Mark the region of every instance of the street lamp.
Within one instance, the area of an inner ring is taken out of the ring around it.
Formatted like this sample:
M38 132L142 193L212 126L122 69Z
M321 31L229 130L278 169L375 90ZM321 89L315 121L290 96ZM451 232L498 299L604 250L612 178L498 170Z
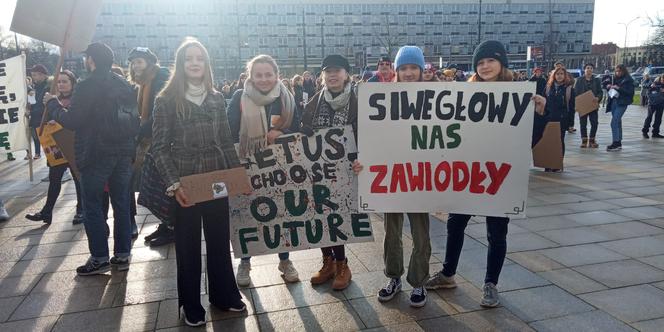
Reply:
M625 28L624 44L623 45L624 48L622 56L623 60L623 64L625 61L625 53L627 48L626 44L627 38L628 28L630 24L639 19L640 19L640 16L638 16L626 23L617 23L624 26Z

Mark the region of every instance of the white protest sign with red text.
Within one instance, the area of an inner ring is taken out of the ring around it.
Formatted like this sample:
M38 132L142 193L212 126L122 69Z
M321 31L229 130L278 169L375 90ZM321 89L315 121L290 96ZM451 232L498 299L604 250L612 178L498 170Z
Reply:
M520 218L525 217L529 174L534 105L530 99L535 93L535 84L530 82L463 83L459 82L363 84L359 87L358 129L359 159L365 168L358 178L358 192L361 212L440 212Z

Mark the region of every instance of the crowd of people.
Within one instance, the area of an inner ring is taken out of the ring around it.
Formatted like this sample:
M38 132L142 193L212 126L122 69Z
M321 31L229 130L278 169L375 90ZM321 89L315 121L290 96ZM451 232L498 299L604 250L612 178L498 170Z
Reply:
M130 268L132 238L137 237L135 193L139 193L139 204L156 209L160 224L155 232L144 237L152 247L175 242L178 298L181 316L187 325L198 326L205 324L205 311L200 302L201 252L201 226L205 234L209 301L214 307L229 311L246 311L239 288L251 285L251 259L243 258L234 274L231 258L229 200L225 198L194 204L180 182L181 177L241 166L239 161L272 143L280 136L297 132L310 136L314 130L351 125L357 137L358 106L357 87L361 84L400 82L501 82L530 80L536 83L535 110L532 144L540 140L547 122L560 122L562 143L566 134L575 132L575 96L591 91L612 115L611 125L613 140L607 151L621 150L622 136L621 118L634 95L634 83L625 67L618 65L614 74L607 73L601 78L595 77L593 64L586 64L583 77L574 80L560 62L547 74L543 68L535 68L531 77L510 70L506 50L499 41L485 41L474 50L473 63L476 72L468 76L454 66L440 70L425 60L422 50L415 46L401 46L395 58L381 57L377 63L377 71L352 76L349 61L341 55L329 55L321 62L321 73L317 76L307 71L290 79L283 77L274 58L260 54L247 63L245 72L234 82L224 80L215 87L209 56L205 46L195 39L187 39L176 52L172 70L161 67L157 57L149 48L137 47L130 52L128 78L121 68L114 67L114 52L104 43L92 43L84 52L88 78L79 81L72 72L64 70L56 74L57 95L50 95L48 72L43 65L31 69L36 101L30 108L30 126L35 129L42 126L42 116L48 125L59 124L75 133L77 212L73 222L84 224L90 251L90 259L76 270L81 277ZM442 270L430 275L429 266L431 250L428 213L407 213L414 246L405 272L402 237L404 213L385 213L384 257L386 284L376 292L381 303L392 300L402 289L402 274L411 286L410 305L421 308L427 302L427 290L456 287L455 277L470 215L452 214L448 215L445 259ZM506 253L509 218L486 216L488 251L481 306L492 307L499 305L498 282ZM321 268L309 278L313 286L331 282L333 290L343 290L350 285L352 277L344 244L321 249ZM49 189L46 203L38 213L26 215L27 219L51 223L62 177L69 164L49 166ZM598 108L580 118L582 148L597 148ZM278 269L287 282L297 282L301 279L288 253L278 253ZM652 137L659 137L662 109L653 96L643 134L647 137L653 116ZM109 201L113 209L113 255L108 246L109 228L107 224ZM648 86L649 91L664 91L664 79L660 78ZM363 165L351 155L354 173L363 172ZM0 201L0 220L8 218L4 209ZM40 149L36 144L34 157L38 158Z

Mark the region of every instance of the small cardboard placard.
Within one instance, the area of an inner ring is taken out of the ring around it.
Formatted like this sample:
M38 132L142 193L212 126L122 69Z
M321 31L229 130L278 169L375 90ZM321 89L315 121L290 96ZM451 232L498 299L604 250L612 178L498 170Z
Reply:
M191 175L180 178L180 182L187 195L191 203L200 203L225 197L249 193L252 191L245 167L231 168L233 169L215 171L207 173Z
M596 110L598 110L599 106L599 101L595 100L595 96L591 90L590 90L580 95L576 96L575 100L575 104L576 112L579 113L579 116L584 116Z
M71 170L74 175L79 179L79 172L76 165L75 158L75 150L74 146L75 138L75 134L73 131L63 128L59 130L52 133L51 135L57 146L68 162Z
M534 167L558 169L563 169L563 163L562 147L560 122L549 122L546 126L541 139L532 150L533 160Z

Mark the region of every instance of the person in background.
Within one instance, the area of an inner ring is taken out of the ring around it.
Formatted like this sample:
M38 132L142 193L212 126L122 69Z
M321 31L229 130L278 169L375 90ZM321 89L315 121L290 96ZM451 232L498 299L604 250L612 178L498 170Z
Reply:
M418 308L425 306L427 299L427 292L424 286L429 277L429 262L431 251L429 232L429 225L430 221L428 213L407 213L413 242L413 247L408 268L407 281L413 288L410 295L410 306ZM384 213L384 220L385 235L384 242L384 261L385 267L384 274L389 279L387 283L378 293L378 301L385 302L392 300L402 289L401 277L404 273L402 233L404 217L404 213ZM402 46L395 57L396 82L422 82L422 75L425 65L423 51L417 46Z
M292 86L291 81L290 79L281 79L281 83L285 86L292 95L294 95L294 90Z
M312 98L311 102L307 104L300 131L309 136L313 135L314 130L351 125L355 136L357 140L357 113L358 102L349 76L350 66L348 60L340 55L328 55L321 64L323 83L323 90ZM345 245L339 245L321 248L323 265L311 278L312 285L319 285L333 279L332 288L336 290L346 289L350 284L352 277L345 251ZM353 162L353 168L359 172L360 167L355 155L349 156ZM358 219L368 219L368 215L364 214Z
M66 170L71 169L68 163L52 166L46 162L49 169L49 183L46 201L40 212L32 214L27 214L25 218L32 221L42 221L46 224L51 224L52 220L54 206L60 194L62 178ZM66 108L70 106L72 94L76 83L76 77L71 71L63 70L57 77L56 81L60 106ZM74 225L82 223L84 219L81 198L81 189L78 179L74 176L77 203L76 206L76 213L72 222ZM46 119L47 123L46 126L55 125L53 115L49 108Z
M308 94L308 98L311 98L316 92L316 83L315 79L309 71L305 71L302 76L303 76L303 91ZM308 102L308 99L303 102Z
M303 81L303 77L299 75L295 75L292 80L293 84L293 93L296 105L299 109L303 110L305 106L304 96Z
M233 83L231 87L231 93L235 93L235 91L240 90L244 88L245 81L247 77L246 74L247 73L241 73L238 78L238 80Z
M609 85L611 85L613 79L612 75L609 70L605 70L603 75L601 79L602 88L604 97L602 100L602 107L606 107L607 113L609 108L608 101L609 98L607 93L609 89L608 88Z
M648 114L644 122L644 126L642 130L644 138L648 138L648 134L653 116L654 114L654 122L652 125L652 138L664 138L664 136L660 134L660 127L663 113L664 109L664 104L654 104L652 99L648 106ZM664 94L664 75L660 75L656 80L649 85L649 91L645 93L647 95L651 93L655 93Z
M45 107L44 106L44 96L50 89L51 81L49 78L49 73L46 67L41 64L37 64L30 69L30 74L32 79L34 92L35 92L35 104L32 104L30 111L30 117L29 124L34 145L34 159L41 159L41 153L39 137L37 131L40 128Z
M136 92L125 79L111 72L114 55L110 47L102 43L93 43L83 52L86 56L85 64L90 76L76 85L69 107L65 108L52 96L47 94L44 98L54 119L64 127L73 130L76 136L75 145L76 165L79 170L86 231L90 256L86 264L75 269L78 275L87 276L105 273L113 267L120 271L129 269L131 250L130 198L129 193L132 161L135 151L134 124L109 115L118 112L118 105L124 105L129 108L136 107ZM114 256L109 261L108 233L103 210L103 201L104 187L108 184L114 212Z
M600 79L593 75L594 67L593 63L589 63L584 66L584 75L576 80L574 87L574 94L578 96L588 91L592 91L596 101L599 103L603 96ZM598 110L595 110L579 118L580 122L582 142L581 148L598 148L599 146L596 142L596 135L598 127ZM588 137L587 126L588 119L590 119L591 128L590 133L590 137Z
M423 73L423 81L426 82L438 82L438 78L436 76L436 68L430 63L426 63L425 66Z
M227 111L231 135L235 143L238 143L239 158L244 159L250 157L253 153L274 143L277 137L298 131L300 119L297 115L294 97L285 85L278 80L279 69L275 60L270 55L258 55L249 61L246 66L247 78L244 89L235 91ZM288 283L299 282L299 275L292 262L289 258L289 252L278 253L279 261L278 269ZM237 284L244 288L250 284L251 257L242 258L237 270Z
M176 198L175 229L178 303L180 316L188 326L200 326L206 323L206 312L201 303L201 223L206 240L206 276L210 303L220 310L238 312L247 310L234 278L230 248L230 214L228 197L195 204L190 202L188 193L180 184L180 179L185 176L239 167L240 163L234 147L225 109L225 98L213 88L213 79L208 52L202 44L195 39L187 38L176 51L174 72L155 102L152 143L152 151L157 168L168 188L167 193Z
M451 69L445 69L444 71L443 69L442 76L444 78L440 81L448 82L450 82L454 81L455 75L455 71Z
M564 68L556 68L549 78L545 91L546 105L544 116L548 122L559 122L561 130L562 156L564 157L565 152L565 143L564 139L569 118L570 110L575 110L575 91L573 88L574 81L570 81L570 77ZM559 172L563 169L547 169L544 171Z
M1 198L0 200L0 222L8 221L10 218L9 214L5 207L3 202Z
M496 307L500 304L497 286L506 255L509 218L486 216L486 225L488 245L486 274L484 280L483 293L480 305L484 307ZM447 239L443 269L431 277L426 284L426 289L453 288L457 287L455 276L464 241L464 232L471 217L470 215L450 213L447 222ZM503 82L512 81L513 77L508 69L508 60L505 48L500 42L488 40L482 43L475 49L473 56L473 66L477 72L469 78L468 82L474 82L478 84L482 82ZM532 100L535 104L536 112L542 113L547 101L541 96L535 95Z
M618 151L622 149L622 118L628 106L632 104L635 90L633 79L624 65L621 64L616 66L613 81L608 87L609 91L607 94L611 97L609 110L610 110L612 116L611 125L613 143L607 147L607 151Z
M377 64L377 70L373 77L372 76L367 82L393 82L395 77L395 72L393 68L392 60L387 56L381 56Z
M540 67L535 67L533 70L533 74L531 78L528 80L531 81L536 82L536 94L543 96L544 92L547 82L545 78L543 76L542 68Z
M653 82L653 81L649 75L650 74L644 74L642 79L640 83L641 87L641 92L640 96L641 106L644 107L648 105L648 94L650 87L650 86Z
M132 231L132 237L138 237L138 231L135 218L136 212L136 203L134 193L140 187L142 165L146 154L152 143L153 112L155 99L164 86L170 75L169 69L160 67L158 57L148 47L136 47L130 51L128 58L130 65L129 71L130 81L138 86L137 100L140 117L140 130L136 139L137 147L132 176L132 187L130 191ZM172 243L176 240L172 228L173 220L160 220L157 230L144 238L152 248Z

